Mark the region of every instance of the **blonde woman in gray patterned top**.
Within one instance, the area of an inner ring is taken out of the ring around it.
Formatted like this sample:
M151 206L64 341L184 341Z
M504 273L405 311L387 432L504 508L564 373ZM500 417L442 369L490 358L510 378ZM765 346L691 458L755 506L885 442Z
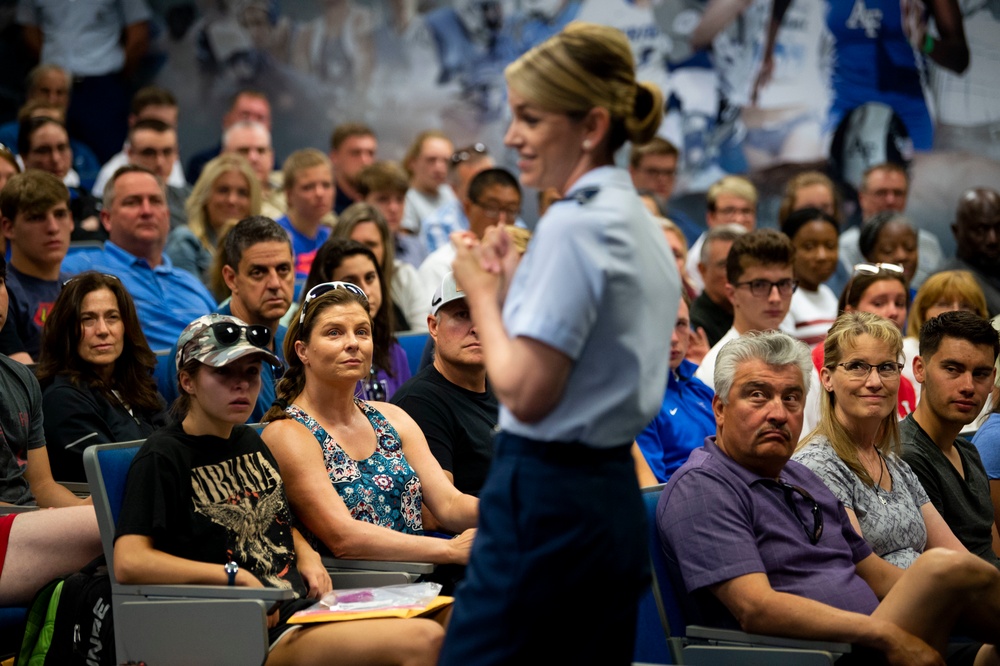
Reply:
M821 397L822 411L820 423L792 458L816 472L843 504L854 527L880 557L899 567L906 569L925 549L938 546L960 551L966 550L933 506L917 478L901 456L896 404L902 366L902 338L897 325L884 318L868 312L849 312L839 316L824 342L824 366L819 373L824 393Z

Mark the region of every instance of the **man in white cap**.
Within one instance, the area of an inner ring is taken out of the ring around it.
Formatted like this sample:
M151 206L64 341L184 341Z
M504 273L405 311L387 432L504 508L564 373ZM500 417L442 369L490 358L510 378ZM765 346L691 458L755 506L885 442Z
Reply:
M492 457L492 434L498 420L498 403L488 384L480 341L463 293L456 284L453 274L449 272L438 286L431 303L431 312L427 317L428 331L435 345L434 361L399 387L390 402L401 407L416 421L427 439L428 445L447 475L461 492L477 495L485 479Z

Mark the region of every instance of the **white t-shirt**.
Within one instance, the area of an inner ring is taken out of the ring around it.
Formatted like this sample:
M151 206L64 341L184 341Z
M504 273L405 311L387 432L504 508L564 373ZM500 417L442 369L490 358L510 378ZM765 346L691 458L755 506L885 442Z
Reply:
M811 347L824 341L828 331L837 317L838 311L838 298L828 286L822 283L816 291L810 291L800 287L792 296L789 313L781 325L782 330L801 340Z

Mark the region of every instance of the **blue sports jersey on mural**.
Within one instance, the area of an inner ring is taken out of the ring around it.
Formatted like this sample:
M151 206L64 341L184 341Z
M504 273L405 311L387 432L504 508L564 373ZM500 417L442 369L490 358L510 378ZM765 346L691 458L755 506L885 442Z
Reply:
M902 118L917 150L930 150L932 141L932 125L922 88L923 58L918 59L904 32L899 0L837 0L828 3L827 25L835 41L832 83L834 95L829 120L831 130L851 110L867 102L875 101L887 104Z

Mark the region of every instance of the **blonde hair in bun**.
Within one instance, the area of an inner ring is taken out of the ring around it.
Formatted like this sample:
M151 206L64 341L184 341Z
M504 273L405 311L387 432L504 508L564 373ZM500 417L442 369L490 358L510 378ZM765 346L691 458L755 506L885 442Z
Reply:
M505 76L509 86L547 111L557 112L581 118L596 106L608 110L612 122L608 140L609 147L612 153L627 140L637 143L644 143L652 139L663 117L663 94L655 84L635 81L635 65L629 42L619 30L599 24L572 22L561 32L532 49L506 68Z

